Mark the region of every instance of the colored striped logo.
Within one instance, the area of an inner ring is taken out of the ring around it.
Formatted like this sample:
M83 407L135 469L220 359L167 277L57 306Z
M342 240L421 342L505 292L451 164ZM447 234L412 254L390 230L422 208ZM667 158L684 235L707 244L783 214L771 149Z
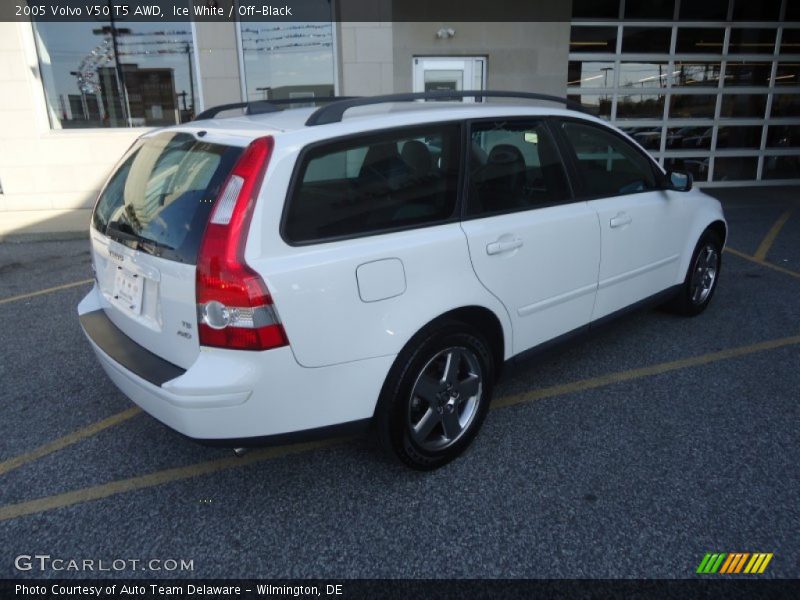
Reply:
M696 573L701 574L759 574L764 573L767 566L773 557L773 553L707 553L704 557L697 569Z

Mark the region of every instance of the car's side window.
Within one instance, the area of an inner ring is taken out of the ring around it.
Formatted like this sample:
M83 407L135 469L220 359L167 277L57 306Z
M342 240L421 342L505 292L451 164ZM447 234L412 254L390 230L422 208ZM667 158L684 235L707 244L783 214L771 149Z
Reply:
M474 123L471 129L467 212L469 216L487 215L535 208L565 201L571 196L562 163L549 132L542 123L526 121L494 121Z
M436 124L367 135L313 147L301 156L283 226L283 237L291 243L303 243L341 237L365 235L412 226L421 226L444 221L454 216L458 190L460 154L460 124Z
M577 165L584 182L584 195L591 197L602 197L641 192L657 188L657 183L652 165L637 149L616 135L597 126L574 122L563 122L562 127L566 137L573 150L577 160Z

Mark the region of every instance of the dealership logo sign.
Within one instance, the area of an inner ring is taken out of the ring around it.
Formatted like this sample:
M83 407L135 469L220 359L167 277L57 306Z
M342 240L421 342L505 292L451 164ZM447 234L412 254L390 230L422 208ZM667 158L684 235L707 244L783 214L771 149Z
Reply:
M762 574L773 557L773 553L706 553L697 569L696 573L701 574Z

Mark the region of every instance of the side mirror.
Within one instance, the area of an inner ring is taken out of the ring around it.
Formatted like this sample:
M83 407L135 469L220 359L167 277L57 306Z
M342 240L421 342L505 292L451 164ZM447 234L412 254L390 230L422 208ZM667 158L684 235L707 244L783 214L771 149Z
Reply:
M683 192L689 191L692 187L693 181L692 173L676 171L668 171L667 175L670 181L671 189Z

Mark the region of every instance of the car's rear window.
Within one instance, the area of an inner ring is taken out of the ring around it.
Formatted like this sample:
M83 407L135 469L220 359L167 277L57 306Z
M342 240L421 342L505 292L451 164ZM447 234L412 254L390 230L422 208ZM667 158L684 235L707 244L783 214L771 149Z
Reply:
M298 244L375 234L400 229L440 223L452 217L456 207L460 153L460 126L456 124L437 124L370 134L313 147L302 155L282 230L284 238L290 243Z
M140 249L162 257L188 263L195 264L199 246L211 209L228 174L242 152L242 148L204 142L187 133L161 133L137 143L130 151L111 178L100 196L93 217L93 224L97 230L124 243L133 243Z

